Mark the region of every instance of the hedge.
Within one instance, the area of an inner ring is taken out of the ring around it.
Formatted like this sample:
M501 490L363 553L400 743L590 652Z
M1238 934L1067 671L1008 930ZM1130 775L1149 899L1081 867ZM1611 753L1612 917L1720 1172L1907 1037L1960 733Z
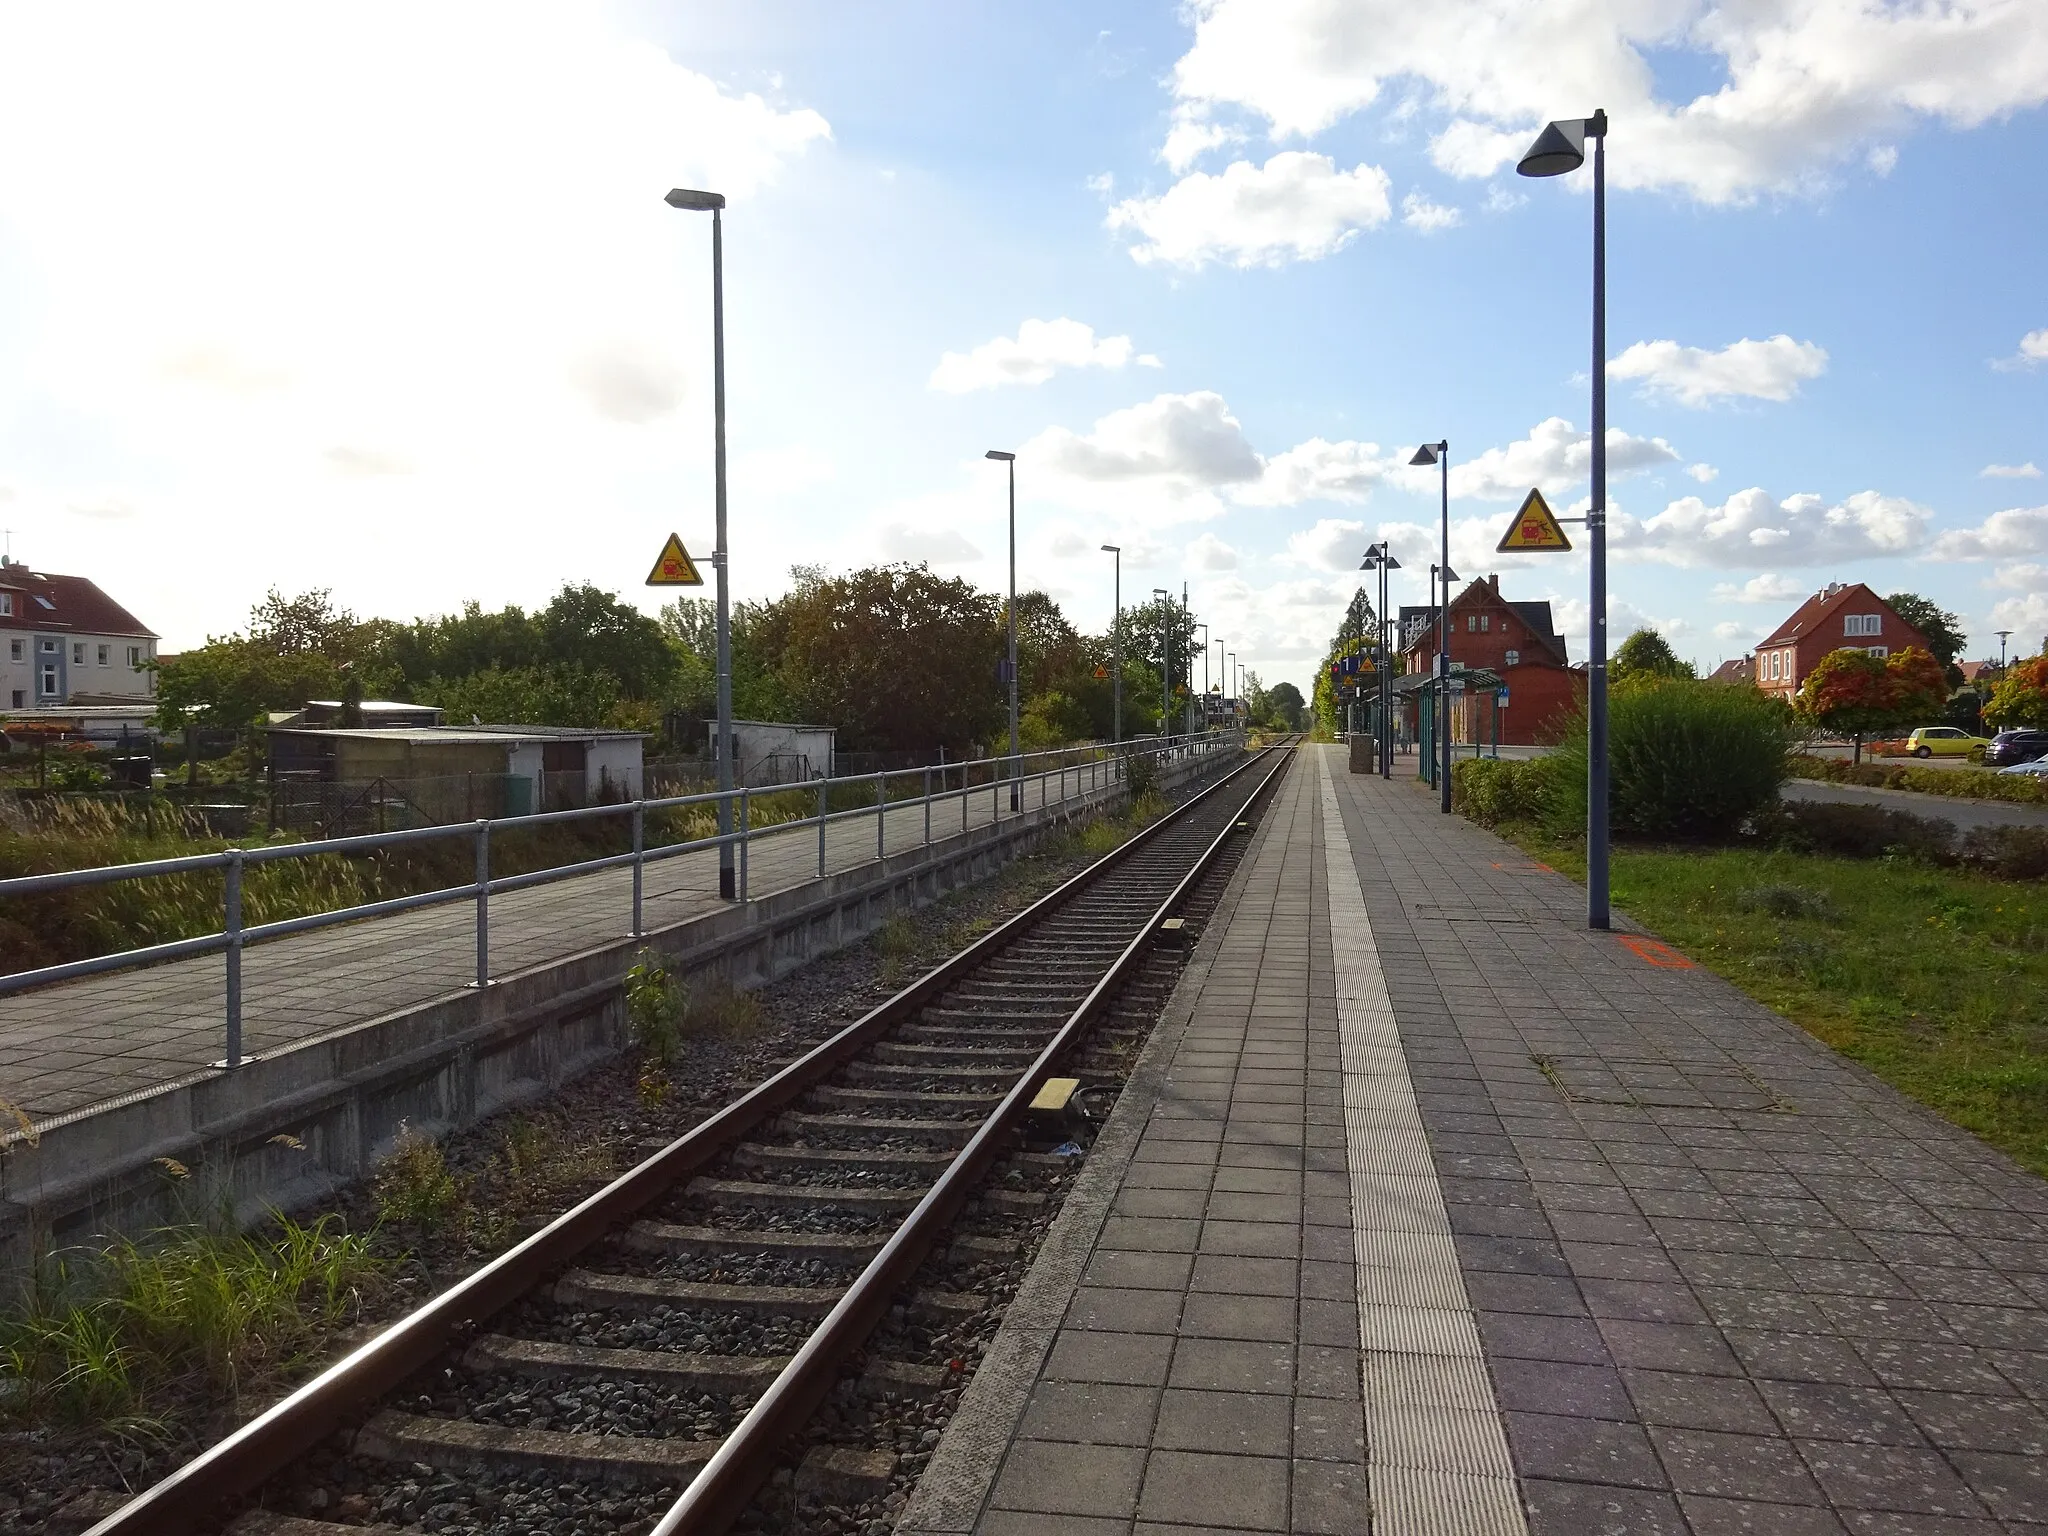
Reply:
M1802 753L1791 760L1793 777L1938 795L2025 804L2048 804L2048 776L2005 774L1992 770L1972 768L1938 769L1933 767L1870 763L1860 764Z

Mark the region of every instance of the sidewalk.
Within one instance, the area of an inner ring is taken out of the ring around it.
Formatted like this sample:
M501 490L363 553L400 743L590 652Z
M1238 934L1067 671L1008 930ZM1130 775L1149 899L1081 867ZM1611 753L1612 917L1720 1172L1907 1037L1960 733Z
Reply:
M1365 1531L1367 1489L1375 1532L1694 1533L1995 1533L2048 1528L2048 1187L1645 935L1584 930L1581 890L1461 819L1445 817L1411 781L1350 776L1332 749L1309 749L1298 762L1101 1142L1077 1189L899 1528L906 1532ZM1421 1162L1405 1134L1404 1083L1426 1140Z

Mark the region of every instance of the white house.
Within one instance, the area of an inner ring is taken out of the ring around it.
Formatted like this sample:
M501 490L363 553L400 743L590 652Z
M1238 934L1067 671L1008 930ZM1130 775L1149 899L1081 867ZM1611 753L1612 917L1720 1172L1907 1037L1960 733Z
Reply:
M155 635L86 577L44 574L12 560L0 561L0 702L10 712L62 709L81 706L130 704L155 698Z

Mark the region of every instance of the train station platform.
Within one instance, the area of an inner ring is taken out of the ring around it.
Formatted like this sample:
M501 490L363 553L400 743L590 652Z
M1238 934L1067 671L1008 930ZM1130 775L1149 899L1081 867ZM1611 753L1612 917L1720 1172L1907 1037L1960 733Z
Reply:
M899 1536L1170 1536L1197 1531L1561 1536L2040 1532L2048 1522L2048 1186L1645 934L1585 930L1581 889L1437 805L1410 781L1349 775L1336 749L1307 747L1282 788L898 1526Z

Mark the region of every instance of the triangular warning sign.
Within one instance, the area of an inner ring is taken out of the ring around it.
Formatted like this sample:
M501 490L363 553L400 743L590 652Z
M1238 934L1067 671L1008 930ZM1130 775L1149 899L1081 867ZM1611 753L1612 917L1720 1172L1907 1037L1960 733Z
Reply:
M1532 488L1497 546L1498 552L1535 552L1568 551L1572 548L1562 528L1538 489Z
M645 583L650 586L702 586L704 581L693 561L677 536L671 533Z

